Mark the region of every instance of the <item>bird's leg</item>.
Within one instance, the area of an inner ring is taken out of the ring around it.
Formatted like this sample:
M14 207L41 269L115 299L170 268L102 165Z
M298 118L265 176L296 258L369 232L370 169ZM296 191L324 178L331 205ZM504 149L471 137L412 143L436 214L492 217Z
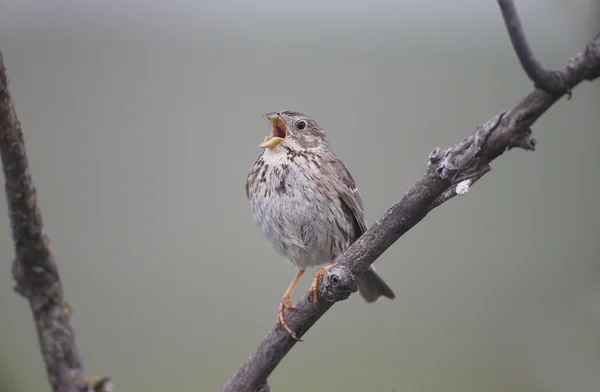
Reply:
M281 299L278 311L278 318L277 325L283 327L288 333L291 337L297 340L296 335L287 324L284 317L284 309L293 309L293 303L291 300L291 296L299 280L305 271L302 269L297 272L294 278L285 292Z
M314 278L311 287L311 293L314 299L315 305L318 301L318 296L319 282L320 280L324 275L327 271L329 269L333 266L334 261L332 259L329 264L327 266L321 267L319 268L314 276Z

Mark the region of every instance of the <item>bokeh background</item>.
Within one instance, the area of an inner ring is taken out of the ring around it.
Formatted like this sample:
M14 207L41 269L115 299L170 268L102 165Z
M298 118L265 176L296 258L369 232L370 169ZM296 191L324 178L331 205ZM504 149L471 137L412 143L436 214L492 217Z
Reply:
M289 108L312 116L324 127L336 152L348 164L361 190L370 223L387 210L424 171L429 152L462 139L488 118L516 104L532 88L513 53L496 1L265 1L230 0L189 2L1 0L0 5L0 47L3 51L45 222L73 311L87 375L111 375L120 391L218 391L275 323L278 301L294 274L292 265L278 258L255 227L244 192L245 177L269 128L262 113ZM596 392L600 387L600 220L599 195L600 91L598 82L580 85L570 101L561 100L533 128L539 143L537 152L510 151L493 164L493 170L467 194L439 208L395 244L374 264L397 293L397 299L367 306L358 295L334 307L281 363L269 380L274 391L487 391L545 391ZM27 302L13 293L9 264L13 254L5 207L0 210L0 259L5 261L0 281L0 389L8 391L49 391ZM599 7L593 0L551 1L533 0L516 2L531 43L544 65L560 66L598 31ZM297 296L309 289L310 273L302 279Z

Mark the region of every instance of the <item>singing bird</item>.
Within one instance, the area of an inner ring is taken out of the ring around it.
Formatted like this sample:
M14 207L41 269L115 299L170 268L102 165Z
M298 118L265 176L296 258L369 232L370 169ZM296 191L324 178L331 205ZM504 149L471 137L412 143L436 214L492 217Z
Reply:
M282 257L292 262L297 268L296 274L280 301L277 324L282 327L295 339L295 334L285 321L284 310L293 308L291 296L300 278L307 267L319 266L311 286L311 293L316 303L318 299L318 282L335 260L357 239L367 230L362 201L352 176L346 166L333 152L323 130L313 119L301 113L290 111L280 111L265 115L271 123L271 132L260 146L263 150L254 163L247 177L246 194L250 202L254 220L274 250ZM364 299L370 303L383 296L394 300L395 294L371 266L359 277L358 288Z

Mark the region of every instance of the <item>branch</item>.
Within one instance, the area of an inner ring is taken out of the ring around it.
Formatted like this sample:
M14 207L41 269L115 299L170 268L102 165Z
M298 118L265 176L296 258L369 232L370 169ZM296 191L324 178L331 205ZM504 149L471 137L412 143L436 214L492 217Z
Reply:
M514 49L521 64L527 75L534 83L535 87L539 88L550 94L555 94L562 95L566 93L570 94L570 88L560 71L545 69L535 57L527 41L513 0L498 0L499 5Z
M316 306L308 292L296 303L294 310L286 314L286 321L299 338L305 334L335 302L346 299L351 293L356 291L358 277L386 250L400 237L424 218L430 211L459 194L464 194L468 188L490 170L490 163L506 151L516 147L534 151L536 142L531 136L531 125L565 93L548 94L540 87L529 94L511 110L499 114L478 127L476 132L462 141L444 150L437 148L430 155L427 169L423 177L409 189L399 202L394 205L367 231L341 255L325 275L320 286L319 301ZM260 386L265 387L267 378L297 341L274 326L238 371L223 387L222 392L256 392ZM572 57L566 66L558 72L565 85L574 87L584 80L592 80L600 76L600 33L587 46L585 51ZM512 2L500 1L500 5Z
M104 392L113 391L112 382L107 378L89 381L84 379L82 365L75 338L75 331L70 321L71 307L64 299L62 284L54 258L49 248L49 238L43 231L42 216L37 204L37 196L28 165L22 131L14 107L9 89L9 83L1 51L0 54L0 151L5 179L5 187L12 234L15 250L15 258L13 262L12 271L15 282L15 291L27 299L32 310L42 354L47 371L48 378L54 392Z

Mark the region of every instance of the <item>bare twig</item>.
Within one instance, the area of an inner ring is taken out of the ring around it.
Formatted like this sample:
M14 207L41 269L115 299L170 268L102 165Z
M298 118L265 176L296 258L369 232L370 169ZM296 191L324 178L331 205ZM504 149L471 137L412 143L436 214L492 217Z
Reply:
M513 47L522 66L529 78L533 81L535 86L545 91L550 94L556 94L561 95L570 92L570 87L566 83L559 71L545 69L535 57L528 43L525 35L513 0L498 0L502 13Z
M564 94L559 92L548 94L540 89L536 89L519 102L513 109L499 114L478 127L475 133L462 141L444 150L436 149L430 154L428 168L422 178L407 191L400 201L393 206L338 259L332 268L327 271L320 286L319 303L315 306L308 292L295 305L295 309L286 315L286 321L299 338L337 301L345 299L357 289L357 279L376 259L400 237L425 217L431 210L457 195L457 181L470 181L470 185L487 173L491 162L506 151L516 147L533 150L536 142L531 136L530 126L553 104ZM296 343L288 334L274 326L252 354L223 388L222 392L246 392L257 391L260 385L264 385L270 374ZM600 34L587 45L585 51L573 56L565 67L558 71L566 86L574 87L584 80L592 80L600 76Z
M41 212L37 206L37 195L28 166L22 131L11 98L8 79L1 51L0 53L0 151L5 179L5 187L15 252L12 270L16 285L15 290L29 301L35 322L41 349L49 380L54 392L81 392L86 391L103 392L112 390L112 381L105 379L88 381L84 379L82 365L75 338L75 332L70 320L71 308L65 300L57 266L49 247L49 238L43 231Z

